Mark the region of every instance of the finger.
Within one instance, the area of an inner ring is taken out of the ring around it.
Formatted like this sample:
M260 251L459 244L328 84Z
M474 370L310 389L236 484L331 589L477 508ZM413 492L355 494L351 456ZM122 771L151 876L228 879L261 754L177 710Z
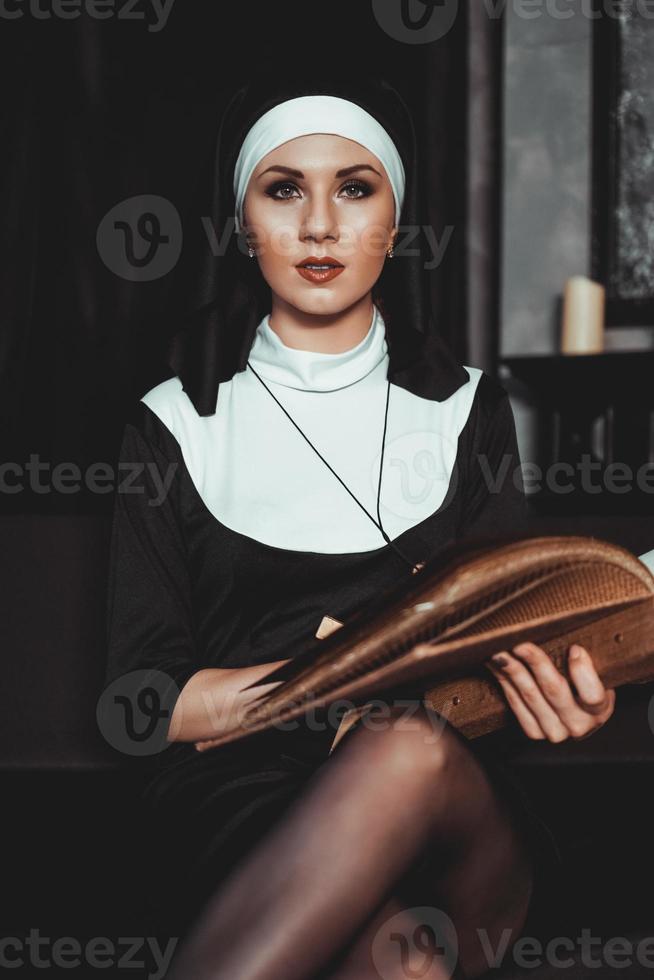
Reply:
M568 658L568 669L576 690L578 701L589 714L603 715L615 699L615 692L612 696L605 687L598 674L590 653L583 647L574 643L570 648Z
M500 668L503 675L511 681L521 699L534 716L548 739L553 742L559 742L565 740L570 734L555 710L549 703L542 692L536 679L529 668L517 657L507 652L503 652L490 659Z
M588 718L592 720L592 727L585 734L575 737L579 740L586 738L593 734L606 723L613 712L613 707L615 703L615 692L611 690L608 694L613 695L613 697L610 708L606 716L591 715L587 715Z
M529 737L536 740L544 740L546 736L534 715L528 708L511 682L492 662L488 661L486 665L501 686L509 705L525 734Z
M530 641L516 646L512 651L531 671L542 694L555 712L569 734L575 738L583 737L596 727L596 712L590 714L586 709L584 704L580 704L567 678L558 670L545 650ZM603 708L608 707L604 696L602 700Z

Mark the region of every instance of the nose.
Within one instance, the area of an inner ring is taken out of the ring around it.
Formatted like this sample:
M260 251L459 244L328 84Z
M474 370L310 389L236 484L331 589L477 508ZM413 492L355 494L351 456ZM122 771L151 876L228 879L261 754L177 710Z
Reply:
M303 216L300 232L302 240L308 240L321 241L327 238L334 240L338 239L338 226L336 213L328 194L317 193L307 199Z

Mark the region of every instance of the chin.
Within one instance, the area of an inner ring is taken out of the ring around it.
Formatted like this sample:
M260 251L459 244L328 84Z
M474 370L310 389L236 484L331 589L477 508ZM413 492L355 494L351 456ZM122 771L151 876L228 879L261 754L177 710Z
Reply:
M370 292L374 284L374 281L369 288L359 289L354 293L349 289L339 288L340 284L318 286L307 284L307 288L301 288L283 297L288 303L304 313L318 315L336 315L348 310Z
M301 295L295 295L287 300L290 304L303 313L310 315L337 315L353 304L357 299L346 296L338 295L338 292L324 287L309 286ZM306 294L311 291L311 295Z

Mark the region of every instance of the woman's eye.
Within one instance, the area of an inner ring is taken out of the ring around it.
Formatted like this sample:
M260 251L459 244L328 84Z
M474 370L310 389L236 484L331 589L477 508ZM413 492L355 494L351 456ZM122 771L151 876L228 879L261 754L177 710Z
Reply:
M293 190L297 189L294 184L287 182L280 182L270 187L267 193L272 197L279 199L287 199L292 196L289 194L277 192L284 192L288 190Z
M271 197L280 200L288 200L295 196L294 192L298 191L297 186L291 182L278 182L270 186L266 193ZM367 196L372 192L370 186L362 181L351 181L343 186L342 190L349 199L356 199Z
M355 193L351 195L346 195L355 199L360 197L368 196L371 192L370 186L360 181L352 181L343 186L343 190L353 190Z

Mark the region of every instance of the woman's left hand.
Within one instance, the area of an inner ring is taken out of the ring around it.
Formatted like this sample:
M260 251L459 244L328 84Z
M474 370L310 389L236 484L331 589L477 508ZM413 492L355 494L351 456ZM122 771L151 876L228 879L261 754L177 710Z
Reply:
M551 742L558 743L570 737L581 739L591 734L605 723L613 713L615 705L615 691L604 687L588 651L575 643L569 649L568 670L576 692L545 651L534 643L526 642L515 646L511 653L502 651L486 662L503 689L508 702L527 737L538 740L547 739Z

